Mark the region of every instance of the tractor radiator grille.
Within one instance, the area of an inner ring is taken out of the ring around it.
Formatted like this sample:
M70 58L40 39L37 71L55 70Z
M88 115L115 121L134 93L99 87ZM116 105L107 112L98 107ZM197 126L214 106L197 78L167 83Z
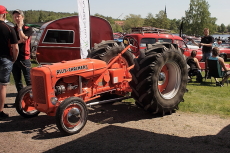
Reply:
M34 76L34 80L33 84L35 91L33 91L33 94L35 98L37 103L40 103L45 104L46 102L45 86L44 85L45 82L43 77L41 76Z

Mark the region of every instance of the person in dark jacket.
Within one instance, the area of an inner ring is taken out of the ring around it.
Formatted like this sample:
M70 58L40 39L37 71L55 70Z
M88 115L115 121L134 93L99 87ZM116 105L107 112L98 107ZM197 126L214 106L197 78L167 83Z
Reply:
M18 47L16 34L13 28L8 25L4 22L6 18L6 14L8 13L5 7L1 5L0 6L0 51L0 119L6 118L9 117L9 114L3 112L4 104L6 100L6 88L9 83L10 79L10 74L12 70L13 64L16 60L18 55Z
M17 59L13 66L13 71L12 71L16 87L18 92L23 88L22 78L22 74L20 73L23 73L25 80L27 86L31 85L30 72L31 67L30 54L30 45L31 37L33 33L33 31L31 27L24 25L24 14L20 9L19 11L18 9L13 11L13 19L15 23L16 24L14 28L17 35L18 41L19 50L19 54Z

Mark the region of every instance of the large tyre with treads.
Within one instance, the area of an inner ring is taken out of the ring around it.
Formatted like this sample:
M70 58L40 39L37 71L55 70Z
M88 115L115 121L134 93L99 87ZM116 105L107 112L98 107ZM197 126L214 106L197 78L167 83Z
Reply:
M141 52L139 57L135 60L135 64L134 68L130 70L132 76L132 80L130 83L132 90L132 97L136 100L136 104L144 109L153 113L162 113L163 116L166 112L167 113L171 114L174 110L178 108L178 104L183 100L184 93L186 92L187 78L188 75L186 62L182 54L177 45L172 44L168 43L157 43L153 45L148 45L148 50Z
M91 49L88 53L88 57L90 58L102 60L108 63L116 56L121 52L123 51L125 47L123 43L122 42L118 42L111 40L107 41L102 41L102 42L98 44L94 44L94 48ZM134 60L134 56L128 49L122 56L126 61L129 67L130 66L134 64L133 58Z
M118 54L122 52L125 48L124 44L122 42L118 42L111 40L107 41L102 41L101 43L97 44L95 44L93 49L91 49L88 53L88 57L93 59L97 59L105 61L106 63L110 63L112 59L114 59ZM124 67L128 67L134 64L134 55L129 51L131 50L127 50L123 55L122 53L122 59L120 59L124 65ZM109 93L103 93L105 94L101 94L100 100L106 100L120 97L120 95L113 94ZM122 68L121 66L120 68Z

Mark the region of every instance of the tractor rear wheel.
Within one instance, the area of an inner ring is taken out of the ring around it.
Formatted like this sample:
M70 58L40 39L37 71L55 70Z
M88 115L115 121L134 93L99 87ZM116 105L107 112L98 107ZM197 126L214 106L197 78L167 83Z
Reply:
M125 47L123 43L122 42L118 42L111 40L107 41L102 41L101 43L97 44L95 44L94 48L89 51L88 57L93 59L97 59L105 61L106 63L110 63L112 59L116 57L119 53L123 51ZM134 56L131 52L131 50L127 50L122 56L123 63L125 63L127 67L128 67L134 64L133 58L134 60ZM121 97L120 95L112 94L108 92L108 93L101 94L100 101L105 100L117 98Z
M118 42L111 40L107 41L103 41L100 43L99 44L95 44L94 48L89 51L88 56L89 58L102 60L108 63L121 52L123 51L125 47L123 43L122 42ZM121 56L127 61L128 66L130 66L134 64L133 59L134 59L134 55L128 50Z
M28 86L26 87L21 90L20 91L17 96L15 102L15 106L18 113L22 116L26 118L30 118L33 117L38 116L39 112L40 113L34 106L34 102L32 96L32 86Z
M146 51L142 51L137 59L135 59L135 64L134 68L130 70L132 76L132 80L130 83L132 90L132 97L136 100L136 104L144 109L153 113L162 113L163 116L167 113L171 114L174 110L178 108L178 104L183 100L183 96L186 91L187 79L188 74L187 71L187 67L186 62L182 54L177 45L173 45L168 43L164 43L160 44L155 44L150 46Z
M66 99L61 103L56 112L56 123L59 130L64 133L68 135L79 133L83 128L85 125L87 121L88 116L88 112L87 107L83 100L77 97L71 97Z

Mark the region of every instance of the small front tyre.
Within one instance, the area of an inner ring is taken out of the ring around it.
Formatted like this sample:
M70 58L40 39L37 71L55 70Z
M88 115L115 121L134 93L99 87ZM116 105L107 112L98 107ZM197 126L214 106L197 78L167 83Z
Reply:
M15 106L18 113L22 116L26 118L30 118L33 117L38 116L39 112L40 113L34 106L34 102L32 96L32 86L28 86L26 87L21 90L20 91L17 96L15 102Z
M66 99L60 104L60 105L57 110L56 115L56 123L59 130L67 135L70 135L78 133L82 130L85 125L87 121L88 116L88 112L87 107L83 100L79 98L75 97L71 97Z

